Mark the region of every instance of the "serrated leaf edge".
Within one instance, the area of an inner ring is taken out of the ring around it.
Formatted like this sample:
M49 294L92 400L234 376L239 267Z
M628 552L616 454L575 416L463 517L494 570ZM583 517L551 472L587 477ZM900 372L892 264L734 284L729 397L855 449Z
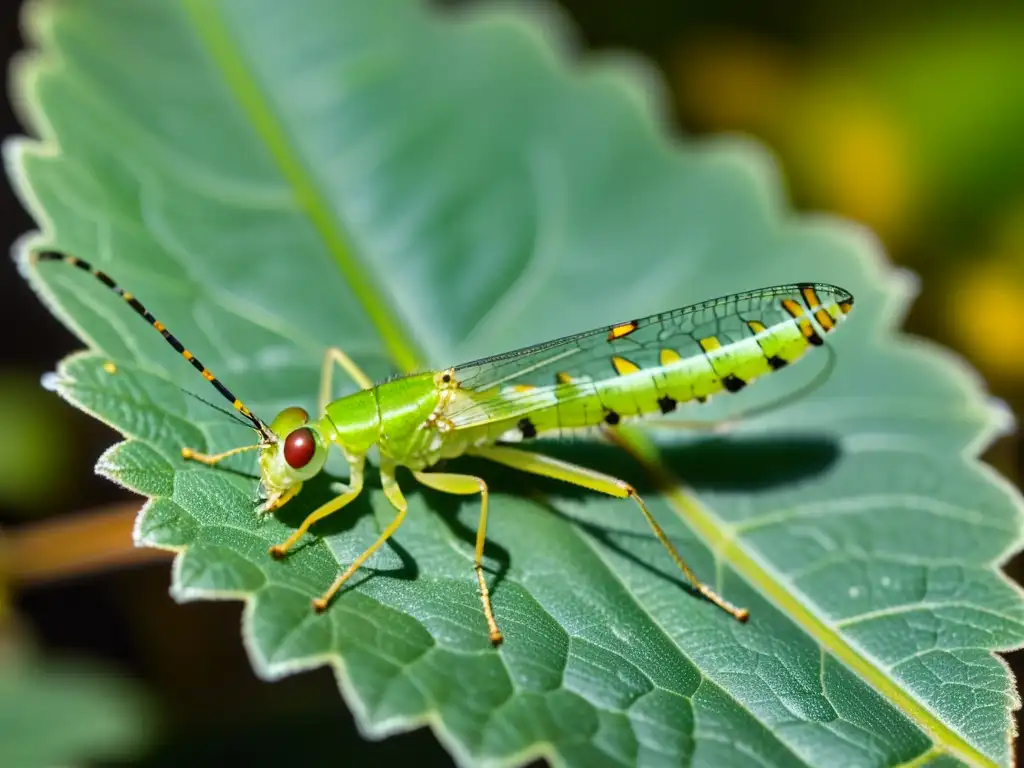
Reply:
M343 661L337 654L309 657L301 662L269 664L249 642L255 593L222 592L197 589L193 594L211 599L241 599L245 604L243 611L243 642L258 673L268 679L275 679L294 672L330 664L334 670L349 705L357 711L360 730L370 737L381 738L402 729L401 725L431 725L438 737L461 763L468 764L468 757L450 737L434 710L427 711L422 718L400 718L401 723L394 729L377 724L364 727L366 711L351 685ZM650 117L662 118L663 99L652 98L652 91L659 91L660 80L654 77L646 63L631 56L604 57L601 65L617 76L624 91L633 96ZM525 32L549 47L562 64L570 48L574 48L575 39L561 15L546 8L525 13L522 8L517 7L502 18L520 26ZM781 182L771 173L775 167L767 153L758 145L748 142L739 142L747 145L747 169L760 179L757 185L771 204L773 220L777 228L784 226L789 211L782 205ZM41 235L29 233L15 245L20 252L19 268L50 310L81 339L95 350L97 345L67 314L59 310L54 299L38 280L32 278L25 253L30 240L38 239ZM989 443L998 432L1008 428L1005 409L1002 425L998 422L990 406L988 421L969 451L963 451L964 462L979 469L1012 497L1012 486L976 458L977 453ZM23 201L40 222L43 232L52 231L52 223L39 213L43 210L36 199L26 199L24 191L28 189L21 172L20 153L30 150L25 140L4 141L3 150L9 174L13 170L20 183L16 185ZM714 536L709 540L700 526L695 525L691 513L685 508L695 501L679 490L684 487L669 476L665 497L698 536L715 552ZM62 153L45 119L45 115L28 103L26 110L32 118L24 121L38 127L42 124L43 131L49 141L32 142L31 150L47 156L58 156ZM952 370L956 369L966 393L970 378L977 389L984 389L980 375L971 376L972 369L964 365L949 349L929 344L929 351L942 360ZM954 754L974 755L973 763L977 764L977 757L982 757L984 764L996 764L979 754L942 724L929 723L913 718L928 733L950 738L953 745L960 742L967 746L967 752L951 747ZM136 543L176 552L173 569L177 582L182 557L189 547L176 548L146 542L139 531L141 520L153 501L160 497L149 497L136 520ZM504 12L501 5L487 8L471 8L448 12L448 16L471 20L475 18L494 18ZM909 306L909 299L896 295L901 291L889 288L891 320L883 326L892 329ZM25 26L39 36L43 29L41 9L48 7L44 3L26 4ZM878 246L859 248L861 260L876 270L876 282L881 283L882 254ZM1019 592L1020 588L995 567L1005 561L1021 543L1020 528L1018 536L1007 548L1002 559L993 563L993 570ZM562 762L549 745L540 745L536 757L545 757L558 766ZM844 225L872 238L871 233L857 225L825 215L817 217L834 219L829 226ZM47 54L54 55L51 47L25 56L18 64L24 67L26 60L44 60ZM194 14L205 15L210 9L196 0L186 0L185 4ZM667 150L672 151L661 123L651 127ZM734 559L729 560L751 585L756 587L761 582L744 571ZM76 406L109 426L113 426L77 402ZM821 637L801 620L800 625L821 643ZM495 765L514 765L524 755L520 755ZM900 276L905 281L902 289L908 287L911 281L909 271ZM650 462L644 462L646 467L657 473L665 471L663 467L651 467ZM128 488L119 478L104 474L112 481ZM66 363L84 352L71 354L61 362ZM533 22L542 16L546 26L542 28ZM1006 661L992 653L994 657L1009 671ZM800 220L807 223L815 218L804 214ZM813 621L817 621L801 603L795 604L808 613ZM28 78L14 77L15 82L24 82ZM842 655L835 655L854 669ZM30 11L40 13L34 20ZM397 353L396 358L403 359L406 355ZM1017 502L1018 511L1024 511L1021 504ZM342 273L349 275L342 263ZM66 393L61 392L62 397L70 399ZM897 706L905 714L907 708ZM926 719L934 721L929 712ZM924 759L922 754L914 762ZM1015 730L1010 735L1011 745ZM885 339L886 344L895 339ZM939 738L944 744L947 738ZM858 675L865 676L860 669Z

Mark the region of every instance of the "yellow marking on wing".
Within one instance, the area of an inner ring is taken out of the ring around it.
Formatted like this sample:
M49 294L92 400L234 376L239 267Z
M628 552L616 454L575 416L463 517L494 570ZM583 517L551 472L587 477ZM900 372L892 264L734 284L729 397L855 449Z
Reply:
M627 336L637 330L638 326L638 322L634 320L614 326L609 331L607 338L608 341L612 341Z
M795 317L798 317L804 313L804 307L801 306L799 301L792 299L782 299L782 308Z
M821 304L820 300L813 286L809 285L806 285L801 287L801 292L809 309L813 310Z
M641 370L639 366L627 359L619 356L612 356L611 359L612 366L618 375L626 375L635 373Z
M784 310L794 318L802 316L804 312L803 308L800 303L792 299L786 298L788 299L783 299L781 303Z
M831 330L835 327L835 321L826 309L822 308L816 311L814 316L823 330L823 331L827 332Z
M759 334L765 332L766 328L762 322L756 321L748 321L747 324L750 330L755 334Z
M556 382L558 384L563 384L563 385L572 383L572 377L568 373L564 372L557 372L555 376Z
M668 366L678 362L682 359L679 353L672 349L664 348L660 350L659 357L659 361L662 366Z
M840 302L839 307L843 314L848 314L852 310L853 302L851 299L850 301Z
M811 344L820 345L823 343L821 338L817 333L808 319L804 318L797 323L802 334Z
M706 354L713 351L721 348L721 344L717 337L712 336L706 337L699 340L699 344Z

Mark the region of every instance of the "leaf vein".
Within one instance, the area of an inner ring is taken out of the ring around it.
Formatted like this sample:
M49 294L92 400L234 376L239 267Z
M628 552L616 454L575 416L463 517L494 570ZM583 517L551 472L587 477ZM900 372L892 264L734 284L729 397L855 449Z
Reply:
M224 79L225 84L236 97L292 190L297 202L321 237L326 248L346 279L400 369L406 371L416 370L418 354L406 329L392 309L390 301L368 273L366 261L358 259L340 218L324 198L323 192L314 181L311 169L295 148L293 140L255 75L256 68L244 60L243 54L212 3L201 0L183 0L182 8Z
M860 613L833 622L833 628L844 629L874 620L926 611L938 611L955 608L992 616L1014 625L1020 633L1024 634L1024 619L1016 617L985 607L961 601L940 602L936 601L903 604ZM978 627L990 632L990 628Z

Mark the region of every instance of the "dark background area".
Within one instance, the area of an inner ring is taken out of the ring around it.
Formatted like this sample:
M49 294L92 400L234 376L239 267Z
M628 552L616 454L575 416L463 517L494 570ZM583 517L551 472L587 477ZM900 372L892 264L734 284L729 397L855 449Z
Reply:
M626 4L612 0L562 0L589 49L632 50L661 68L680 130L693 134L739 131L757 136L775 153L797 208L834 212L865 223L877 232L892 259L918 273L923 289L907 320L908 331L942 341L982 371L992 391L1018 413L1024 412L1024 349L1018 331L1024 324L1024 22L1019 2L937 2L896 9L875 0L839 7L806 1L786 5L744 0L729 5L652 0ZM401 759L415 749L417 764L451 764L431 735L424 730L378 743L362 743L328 670L305 673L271 685L256 681L240 643L238 603L175 604L168 595L169 561L164 558L128 567L101 569L73 578L28 585L16 595L20 619L43 650L102 659L143 684L160 713L160 737L142 765L221 764L231 758L261 764L286 760L317 766L342 753L348 761ZM86 519L95 507L136 499L91 472L97 456L116 439L113 432L39 387L39 377L81 344L43 308L8 259L3 259L3 326L7 334L0 376L0 419L6 425L2 465L15 468L0 480L0 521L13 532L54 519ZM34 226L6 185L0 217L4 242L11 243ZM1002 438L984 458L1019 485L1019 437ZM4 61L23 47L17 23L20 3L0 4ZM0 108L4 136L23 133L7 99ZM293 733L291 742L267 745L260 736L272 725L272 733ZM1024 661L1020 652L1007 655L1018 676ZM1020 558L1006 568L1020 580Z

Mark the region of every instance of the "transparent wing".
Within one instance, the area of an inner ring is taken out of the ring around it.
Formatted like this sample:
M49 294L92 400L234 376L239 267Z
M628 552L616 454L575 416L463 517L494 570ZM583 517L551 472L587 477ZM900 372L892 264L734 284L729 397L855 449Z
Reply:
M848 291L825 284L790 284L730 295L679 309L592 330L456 366L455 376L464 391L480 395L463 399L448 416L459 427L506 419L573 398L592 396L601 383L638 370L650 371L652 375L669 363L705 353L700 341L713 337L723 347L751 338L759 324L767 328L794 321L794 301L809 317L817 306L853 301Z

